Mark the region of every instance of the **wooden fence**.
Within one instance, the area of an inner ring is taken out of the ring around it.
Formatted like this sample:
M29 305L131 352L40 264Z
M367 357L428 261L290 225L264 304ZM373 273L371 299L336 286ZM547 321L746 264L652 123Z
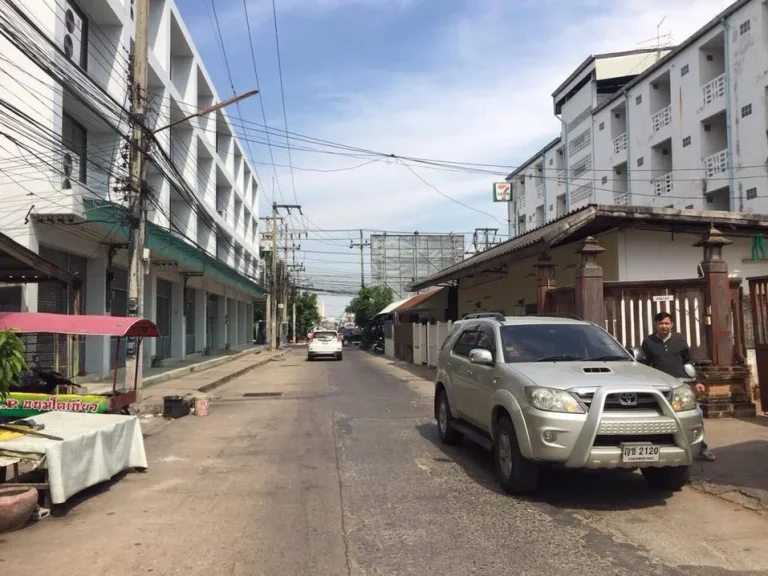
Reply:
M704 304L705 279L690 279L634 282L603 282L605 306L605 328L625 347L639 347L644 338L653 331L653 318L658 312L667 311L672 317L677 329L688 341L693 359L697 362L707 363L710 359ZM731 283L734 360L742 364L746 355L745 325L741 279L733 279ZM547 291L546 313L558 316L576 315L575 286L564 286Z

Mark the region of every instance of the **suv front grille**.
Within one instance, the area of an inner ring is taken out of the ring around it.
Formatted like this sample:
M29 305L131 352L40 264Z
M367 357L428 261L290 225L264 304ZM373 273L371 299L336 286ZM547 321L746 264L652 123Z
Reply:
M593 445L600 447L610 447L617 446L623 443L649 442L655 445L668 446L675 446L674 436L671 434L651 434L647 435L597 435Z
M606 398L604 409L607 411L644 410L652 410L659 411L659 406L655 396L648 393L637 393L630 395L635 398L631 398L626 394L609 394ZM577 392L576 396L584 407L588 410L591 405L594 394L593 392L585 392L578 394ZM662 394L669 400L671 399L671 390L661 390Z

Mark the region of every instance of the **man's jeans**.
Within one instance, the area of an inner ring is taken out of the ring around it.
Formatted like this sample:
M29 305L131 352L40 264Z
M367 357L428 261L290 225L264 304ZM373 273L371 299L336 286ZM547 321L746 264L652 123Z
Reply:
M702 441L700 445L700 449L699 454L701 455L708 451L709 450L708 446L705 441ZM703 412L700 405L701 404L697 404L697 407L700 413L703 417Z

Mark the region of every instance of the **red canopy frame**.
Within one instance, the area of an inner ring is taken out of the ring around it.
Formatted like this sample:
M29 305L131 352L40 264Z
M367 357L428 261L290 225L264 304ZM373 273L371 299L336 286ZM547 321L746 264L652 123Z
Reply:
M144 337L160 337L160 331L151 320L141 318L97 315L72 315L48 313L0 312L0 330L14 330L20 333L36 333L63 334L75 336L105 336L117 338L116 357L118 358L121 338L132 337L137 338L137 356ZM117 380L117 363L115 362L113 373L113 387L110 402L111 411L116 411L135 402L137 397L139 362L136 363L134 391L117 394L116 388Z
M50 313L0 312L0 330L14 330L21 333L40 333L63 334L82 336L108 336L121 338L128 337L159 337L160 333L156 325L151 321L146 319L130 317L93 315L71 315Z

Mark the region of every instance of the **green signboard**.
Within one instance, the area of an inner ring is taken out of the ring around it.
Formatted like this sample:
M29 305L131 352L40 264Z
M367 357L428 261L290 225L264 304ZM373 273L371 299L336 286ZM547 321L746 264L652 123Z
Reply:
M83 413L106 413L108 409L108 397L96 395L56 395L25 393L10 393L5 400L0 400L0 417L19 418L24 418L47 412L56 411Z

